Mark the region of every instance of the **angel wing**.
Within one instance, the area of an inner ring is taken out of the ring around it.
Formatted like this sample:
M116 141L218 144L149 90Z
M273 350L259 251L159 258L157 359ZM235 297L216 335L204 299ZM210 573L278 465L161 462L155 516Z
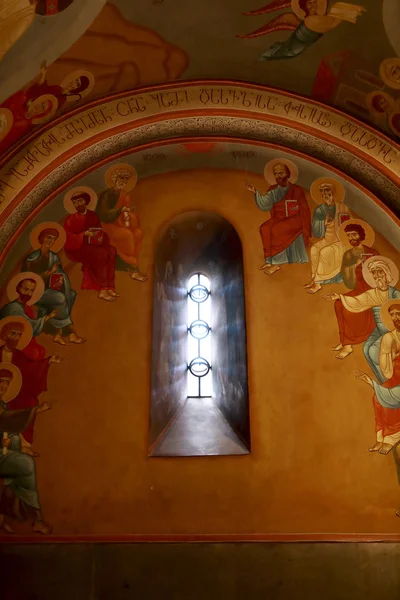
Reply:
M237 35L236 37L244 39L245 38L253 38L269 34L276 31L280 31L285 30L294 31L298 28L301 23L301 21L295 14L291 13L284 13L269 22L265 25L251 33L244 35Z
M242 13L243 15L247 15L252 16L257 15L266 14L270 12L277 11L282 9L291 7L291 0L274 0L262 8L251 11Z

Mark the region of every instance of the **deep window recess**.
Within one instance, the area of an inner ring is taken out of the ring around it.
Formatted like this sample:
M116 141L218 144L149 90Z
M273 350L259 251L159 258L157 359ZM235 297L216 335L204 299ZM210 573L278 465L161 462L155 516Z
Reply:
M212 339L210 323L211 311L211 297L210 280L205 276L199 273L190 276L188 287L188 364L187 387L187 397L203 398L212 396L212 382L211 347Z

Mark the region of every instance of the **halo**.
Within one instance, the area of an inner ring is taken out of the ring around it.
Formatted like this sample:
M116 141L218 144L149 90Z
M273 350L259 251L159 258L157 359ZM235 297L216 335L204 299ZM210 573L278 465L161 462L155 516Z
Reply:
M87 210L95 210L97 204L98 198L96 192L92 188L85 186L79 186L70 190L65 194L64 199L64 208L68 213L73 214L76 212L75 208L72 202L72 196L78 193L84 192L90 195L91 199L87 206Z
M386 85L393 89L398 90L400 89L400 81L397 81L390 72L390 69L395 66L398 66L400 69L400 58L394 57L390 58L384 59L380 65L379 72L381 78Z
M276 181L273 172L273 167L277 164L282 164L286 165L289 169L291 173L289 180L291 183L295 183L298 178L298 169L294 162L288 159L282 158L277 158L268 162L264 169L264 176L267 182L271 185L275 185Z
M344 201L345 195L345 191L341 182L336 179L329 177L322 177L317 179L313 182L311 186L310 191L311 196L316 203L317 204L323 204L324 202L321 196L319 189L320 186L325 183L329 183L334 185L336 189L336 196L335 201L341 203Z
M388 285L395 286L398 281L399 277L399 271L397 267L394 262L390 259L381 255L377 255L372 257L365 261L362 268L363 278L368 284L371 288L376 288L376 283L373 277L368 268L368 266L371 262L382 261L386 262L389 266L393 276L393 280Z
M29 321L25 317L15 315L17 316L9 316L4 318L0 320L0 333L4 326L11 322L14 323L16 322L21 324L24 326L24 330L18 343L17 347L20 351L25 348L31 340L33 336L33 332L32 327Z
M374 98L379 97L383 98L388 102L390 106L390 110L393 110L395 103L394 98L387 93L379 90L376 90L369 93L366 97L365 102L370 112L377 116L381 116L385 114L385 111L378 111L374 106Z
M349 225L357 224L362 226L365 232L366 236L365 240L361 243L372 248L375 240L375 233L373 229L369 224L364 221L360 219L349 219L342 224L339 229L339 238L342 244L347 248L352 248L347 235L344 229Z
M8 389L6 393L2 398L3 402L7 403L14 399L20 391L22 384L22 378L20 370L13 364L4 362L0 362L0 369L5 369L11 372L13 376L12 380L10 382Z
M391 130L395 135L400 137L400 104L399 102L398 107L399 105L399 110L396 111L398 112L394 112L389 115L388 123Z
M381 320L384 325L388 331L393 330L394 326L388 310L390 306L396 305L400 308L400 299L393 299L385 302L382 306L380 310L380 316Z
M0 108L0 117L4 116L6 120L6 125L4 129L0 131L0 141L4 139L8 134L13 124L14 119L12 113L9 109L1 107L3 108Z
M58 100L54 95L50 94L45 94L38 97L33 100L31 106L42 103L48 101L51 103L51 110L42 116L34 117L29 120L34 124L40 124L49 121L56 112L58 108Z
M106 184L109 189L114 187L112 180L112 174L117 170L125 170L130 172L131 176L124 188L124 192L128 192L132 191L136 184L138 178L137 173L135 169L132 165L125 163L120 163L112 165L106 172L105 177Z
M303 20L305 19L307 15L306 15L305 11L301 8L300 9L299 0L291 0L291 7L296 16ZM327 4L328 4L327 0L317 0L317 14L321 16L326 14L327 8Z
M7 295L10 301L15 300L18 296L16 289L18 285L22 280L27 279L33 279L36 283L36 288L33 294L31 300L27 303L29 307L30 306L36 303L44 293L44 281L40 276L33 272L22 272L13 277L10 281L7 286Z
M82 92L75 93L73 92L70 93L72 97L67 96L66 98L67 102L77 102L74 100L74 96L80 95L82 99L90 94L95 84L95 79L94 75L90 72L86 70L78 70L70 73L63 79L60 85L64 90L72 81L84 76L89 79L89 84L87 88Z
M34 250L38 249L42 246L39 241L39 237L42 231L49 228L58 230L59 236L54 243L51 249L53 252L57 252L62 249L65 243L66 239L66 233L63 227L59 224L55 222L43 222L37 226L31 231L30 235L30 239L31 245Z

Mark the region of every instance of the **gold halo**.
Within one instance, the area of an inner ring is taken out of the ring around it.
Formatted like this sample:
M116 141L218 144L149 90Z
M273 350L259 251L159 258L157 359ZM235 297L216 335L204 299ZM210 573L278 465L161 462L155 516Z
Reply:
M392 89L399 90L400 88L400 81L396 81L393 77L390 72L391 67L396 66L400 67L400 58L393 57L391 58L384 59L380 65L379 72L380 76L384 83Z
M8 389L6 393L2 398L3 402L7 403L14 399L20 391L22 384L22 378L20 370L13 364L5 362L0 362L0 369L5 369L11 372L13 376L12 380L10 382Z
M45 94L38 97L33 100L30 106L38 104L47 101L51 102L51 108L50 112L43 116L30 118L26 117L33 124L40 124L49 121L56 112L58 108L58 100L54 95L50 94ZM29 112L29 107L27 113Z
M306 14L304 10L300 8L299 4L299 0L291 0L291 7L296 16L303 20L306 18ZM317 14L320 16L325 15L327 10L327 0L317 0Z
M80 95L82 99L90 94L95 84L95 79L94 75L90 72L86 70L78 70L70 73L64 78L60 85L64 90L70 82L77 79L82 76L86 76L89 80L89 84L87 88L83 92L79 93L69 92L72 96L71 98L67 96L66 98L67 102L77 102L74 99L75 96Z
M1 107L3 108L0 108L0 116L4 116L6 120L6 127L2 130L0 130L0 141L4 139L7 135L11 129L14 120L12 112L9 109Z
M379 96L385 99L389 103L390 107L390 111L392 111L395 105L395 99L387 93L379 90L374 91L369 93L366 97L365 101L366 105L370 112L377 116L381 116L387 113L386 112L379 111L374 107L373 102L374 98Z
M91 199L87 206L87 210L95 210L97 204L98 198L96 192L91 188L87 186L79 186L70 190L65 194L64 199L64 207L67 212L71 214L75 214L76 210L72 202L72 196L78 193L84 192L90 195Z
M377 255L372 257L365 261L362 267L363 278L366 282L372 288L376 288L376 283L373 277L368 268L368 266L371 262L382 261L386 262L390 267L391 272L393 277L391 282L388 284L393 287L397 284L399 277L399 271L397 267L394 262L390 259L381 255Z
M324 202L321 196L319 189L320 186L325 183L329 183L334 184L336 189L336 193L335 202L343 203L345 196L345 191L341 182L336 179L329 177L322 177L317 179L313 182L311 186L310 191L311 196L316 204L323 204Z
M380 317L383 324L389 331L394 329L394 328L393 322L390 316L389 310L388 310L390 306L397 305L400 309L400 299L393 299L385 302L382 306L380 310Z
M22 324L24 326L24 330L18 343L17 347L20 351L25 348L31 340L33 336L33 332L32 327L28 320L24 317L15 315L17 316L9 316L4 318L0 320L0 333L5 325L10 322L14 323L15 322Z
M288 159L282 158L277 158L268 162L265 167L264 172L264 176L267 182L271 185L276 185L276 181L273 172L273 167L277 164L282 164L286 165L289 169L291 173L289 180L292 184L296 182L298 178L298 168L295 163Z
M391 130L396 136L400 137L400 101L399 103L399 108L396 112L392 112L389 116L388 123Z
M18 285L22 280L27 279L33 279L36 283L36 288L33 294L31 300L27 303L29 307L30 306L36 303L44 293L44 281L40 276L35 273L31 272L23 272L14 276L10 281L7 286L7 295L10 301L15 300L18 296L16 289Z
M63 227L59 224L55 222L43 222L32 230L30 234L30 240L32 248L35 250L40 249L41 245L39 241L39 237L42 231L46 229L57 229L59 236L55 241L50 251L57 252L62 249L65 243L66 239L66 233Z
M372 248L375 240L375 233L371 226L363 220L359 219L349 219L342 224L339 229L339 238L341 242L344 246L348 248L352 248L347 235L344 229L349 225L357 224L362 226L365 232L366 236L365 240L361 243Z
M105 175L105 181L108 188L113 188L112 175L116 170L125 170L130 172L131 176L126 185L123 189L124 192L128 192L132 191L136 184L138 176L136 171L134 167L126 163L119 163L115 164L108 168Z

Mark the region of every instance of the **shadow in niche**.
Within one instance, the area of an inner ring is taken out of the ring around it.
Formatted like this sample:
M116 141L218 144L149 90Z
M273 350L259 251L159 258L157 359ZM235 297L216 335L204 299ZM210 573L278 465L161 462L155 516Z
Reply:
M249 400L248 395L245 314L242 250L240 238L231 224L217 214L205 212L188 212L177 217L166 226L156 249L154 264L154 301L153 306L152 365L149 456L207 456L248 454L250 450ZM196 272L204 273L210 280L212 307L210 324L212 332L211 358L213 394L211 398L187 398L187 307L188 279Z

